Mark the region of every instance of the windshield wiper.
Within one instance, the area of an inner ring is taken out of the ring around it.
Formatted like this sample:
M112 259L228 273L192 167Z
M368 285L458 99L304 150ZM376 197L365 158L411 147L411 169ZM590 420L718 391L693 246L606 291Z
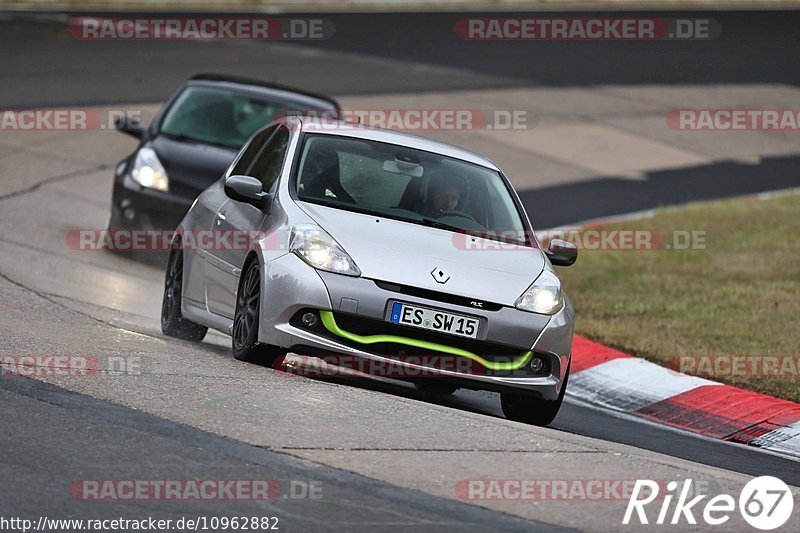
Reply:
M467 229L453 225L448 224L432 218L426 217L419 219L424 225L437 228L456 232L461 233L468 233Z
M196 138L183 134L177 134L161 131L160 133L165 136L171 139L182 142L186 142L194 144L202 144L214 146L229 149L235 149L239 147L231 144L200 139Z
M299 196L300 200L319 205L375 216L384 217L400 221L418 223L427 226L459 233L469 234L476 231L467 229L442 222L436 219L425 217L418 219L414 219L403 217L392 216L391 214L378 212L339 201L320 198L312 198Z
M183 142L188 142L198 144L205 144L205 141L183 134L178 134L161 131L161 134L171 139Z
M358 213L376 216L383 216L376 213L371 210L357 206L357 205L336 200L330 200L321 198L307 197L299 196L299 200L326 207L330 207Z
M530 247L527 242L520 240L506 237L502 235L498 235L491 232L474 229L463 228L445 223L433 218L424 217L419 220L424 225L437 228L464 234L479 238L522 246L526 247Z

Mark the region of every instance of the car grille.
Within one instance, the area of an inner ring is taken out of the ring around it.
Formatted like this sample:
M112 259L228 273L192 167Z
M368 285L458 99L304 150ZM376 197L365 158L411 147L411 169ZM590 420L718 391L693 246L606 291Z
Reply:
M432 300L468 307L472 309L478 309L488 311L499 311L503 306L499 304L450 294L411 286L401 285L383 281L373 280L378 287L385 290Z

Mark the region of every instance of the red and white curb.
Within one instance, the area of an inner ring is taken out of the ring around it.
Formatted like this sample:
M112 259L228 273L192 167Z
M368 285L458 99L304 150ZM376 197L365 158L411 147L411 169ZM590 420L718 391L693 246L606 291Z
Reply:
M585 402L646 419L650 421L713 438L745 444L800 458L800 404L677 372L642 359L637 358L576 335L574 339L570 378L567 395Z

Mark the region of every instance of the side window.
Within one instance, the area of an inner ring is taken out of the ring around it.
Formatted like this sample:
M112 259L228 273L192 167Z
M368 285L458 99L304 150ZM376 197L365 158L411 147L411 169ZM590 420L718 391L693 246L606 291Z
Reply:
M281 127L268 142L263 149L247 174L260 180L264 191L269 191L278 178L280 174L289 144L290 134L287 128Z
M274 132L277 126L272 126L257 134L245 148L242 154L231 171L229 175L245 175L248 169L264 144Z

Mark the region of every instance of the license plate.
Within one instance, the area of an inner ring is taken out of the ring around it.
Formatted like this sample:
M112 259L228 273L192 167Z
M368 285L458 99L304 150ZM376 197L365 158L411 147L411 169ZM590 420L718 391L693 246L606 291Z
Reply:
M396 302L393 304L390 319L390 323L405 325L470 338L477 338L479 322L478 319L436 310Z

